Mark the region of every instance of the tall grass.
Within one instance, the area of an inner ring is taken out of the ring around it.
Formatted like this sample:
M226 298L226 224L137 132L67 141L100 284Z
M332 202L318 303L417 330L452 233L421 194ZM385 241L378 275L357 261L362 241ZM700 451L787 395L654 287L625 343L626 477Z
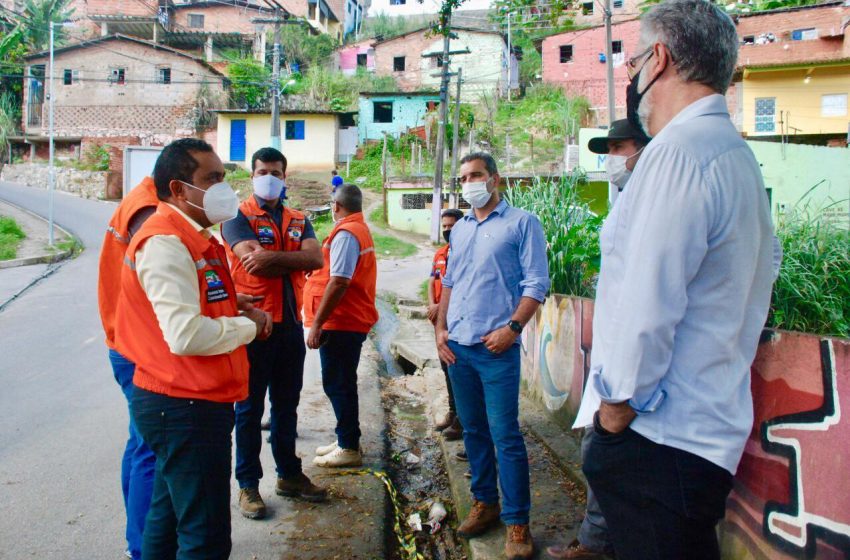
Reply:
M603 219L593 214L586 203L581 200L578 193L578 175L567 175L553 181L536 178L530 187L519 187L508 189L506 196L509 203L513 206L524 209L536 215L542 223L547 241L547 252L550 276L552 281L551 292L584 297L594 297L596 280L600 264L599 232Z
M18 247L26 235L14 219L6 216L0 216L0 260L8 260L16 258Z
M850 232L820 218L819 214L803 210L790 213L777 227L777 235L782 245L784 254L779 276L775 284L768 326L784 329L833 336L850 337Z

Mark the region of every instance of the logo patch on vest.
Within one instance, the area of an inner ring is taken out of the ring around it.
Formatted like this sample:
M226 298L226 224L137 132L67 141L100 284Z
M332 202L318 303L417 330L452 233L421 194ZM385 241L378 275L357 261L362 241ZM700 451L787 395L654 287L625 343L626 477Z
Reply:
M207 290L206 299L208 303L216 302L228 299L228 294L221 279L215 271L209 270L204 274L207 285Z
M263 245L269 245L274 244L275 240L274 230L271 226L259 225L257 231L257 235L259 243Z
M300 242L302 237L302 228L297 226L290 226L287 231L287 233L290 239L295 242Z

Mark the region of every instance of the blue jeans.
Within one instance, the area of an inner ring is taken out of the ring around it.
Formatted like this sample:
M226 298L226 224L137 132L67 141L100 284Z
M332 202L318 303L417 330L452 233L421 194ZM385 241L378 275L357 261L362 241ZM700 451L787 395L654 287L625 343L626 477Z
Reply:
M337 421L336 427L337 443L342 449L358 450L361 434L359 423L359 405L357 383L357 372L362 346L367 337L365 333L332 330L323 332L324 343L319 349L322 372L322 382L325 393L331 402Z
M463 427L463 437L472 472L471 489L476 500L489 504L499 502L496 462L498 458L498 480L502 495L502 521L506 524L525 524L529 522L530 501L528 457L523 437L519 429L518 408L520 377L520 350L517 344L501 354L493 354L482 344L464 346L450 341L449 346L456 358L456 364L448 366L458 414Z
M260 452L262 443L261 424L265 403L265 395L268 388L271 407L271 446L279 478L293 478L302 472L300 459L296 453L297 413L303 381L304 363L306 351L302 326L276 323L269 339L250 343L247 348L250 366L248 398L236 404L236 478L241 488L257 487L263 474L260 458Z
M134 387L131 403L131 410L136 426L157 457L152 501L146 522L142 555L142 560L227 560L231 550L230 491L231 463L231 435L234 425L233 404L171 397Z
M142 540L145 522L151 499L154 478L155 456L150 448L145 444L130 417L129 424L129 435L123 455L121 469L121 480L127 521L126 538L129 550L134 560L141 559ZM128 409L132 393L132 380L136 365L114 350L109 349L109 358L115 378L127 399Z

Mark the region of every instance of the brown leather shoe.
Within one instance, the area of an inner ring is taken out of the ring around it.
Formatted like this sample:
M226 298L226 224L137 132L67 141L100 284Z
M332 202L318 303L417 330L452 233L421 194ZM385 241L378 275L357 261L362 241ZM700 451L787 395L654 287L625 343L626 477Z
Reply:
M455 421L442 432L443 438L447 441L455 441L461 439L463 435L463 429L458 418L455 418Z
M457 534L461 537L468 538L480 535L498 523L501 510L499 503L491 504L486 504L477 500L473 500L472 506L468 515L461 525L457 528Z
M593 560L602 560L607 557L602 553L590 549L581 544L578 539L574 539L568 546L560 545L552 546L547 548L547 554L552 558L560 560L566 559Z
M300 472L297 476L285 479L281 478L277 478L276 491L277 495L288 497L298 497L307 501L314 502L323 502L327 497L327 489L314 485L308 477Z
M251 519L261 519L265 517L266 513L266 507L257 487L241 488L239 494L239 503L240 513L245 517Z
M507 533L505 548L505 553L508 560L528 560L532 558L534 551L534 547L533 542L529 528L529 525L508 525L506 529Z
M443 421L435 425L435 430L441 432L450 426L455 422L457 418L456 414L449 412L446 416Z

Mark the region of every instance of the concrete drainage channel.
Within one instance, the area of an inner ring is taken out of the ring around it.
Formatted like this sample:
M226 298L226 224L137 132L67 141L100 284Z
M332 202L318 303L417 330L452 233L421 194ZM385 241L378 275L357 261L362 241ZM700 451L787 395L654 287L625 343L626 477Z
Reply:
M412 375L419 369L405 358L397 359L392 349L399 335L400 325L395 310L406 302L391 303L379 299L380 322L375 329L375 342L383 359L381 390L387 425L385 434L386 458L386 470L395 487L401 520L397 529L394 522L396 515L394 505L389 503L387 537L387 557L396 560L417 560L421 559L458 560L465 557L465 550L450 528L458 523L440 443L428 414L429 405L426 378L421 375ZM429 513L439 514L441 509L446 509L446 515L437 525L429 522ZM399 529L406 541L403 545L399 541Z

